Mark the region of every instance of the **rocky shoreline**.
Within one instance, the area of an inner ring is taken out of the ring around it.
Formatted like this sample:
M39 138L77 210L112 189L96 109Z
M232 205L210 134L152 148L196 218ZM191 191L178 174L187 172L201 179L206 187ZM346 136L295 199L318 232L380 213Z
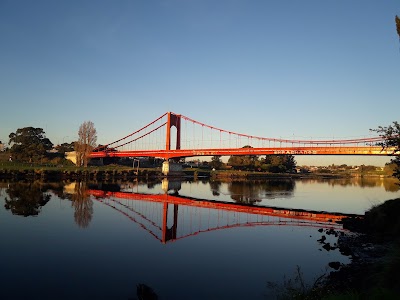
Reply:
M349 255L351 259L351 263L346 265L336 264L337 270L329 273L325 280L323 288L327 294L340 295L356 295L356 297L345 299L400 299L400 250L399 233L400 227L397 215L400 211L400 199L389 200L367 212L364 219L360 219L350 218L343 223L344 229L348 229L349 232L339 234L338 239L337 246L342 254ZM334 299L344 299L339 297ZM332 268L336 265L330 265Z

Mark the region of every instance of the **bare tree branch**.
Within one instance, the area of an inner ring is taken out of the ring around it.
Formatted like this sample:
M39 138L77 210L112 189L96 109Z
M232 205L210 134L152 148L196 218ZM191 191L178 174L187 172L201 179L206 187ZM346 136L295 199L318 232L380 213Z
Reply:
M89 159L89 155L96 146L97 138L97 132L92 121L86 121L81 124L78 133L78 140L75 144L75 150L77 154L77 165L87 167Z

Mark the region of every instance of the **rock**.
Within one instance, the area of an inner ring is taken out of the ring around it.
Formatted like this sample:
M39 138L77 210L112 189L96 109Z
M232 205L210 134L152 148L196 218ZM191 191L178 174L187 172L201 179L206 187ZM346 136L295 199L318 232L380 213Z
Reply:
M323 245L323 247L326 251L330 251L331 249L330 243L327 243Z
M328 266L334 269L334 270L338 270L341 266L341 263L336 261L334 262L329 262Z

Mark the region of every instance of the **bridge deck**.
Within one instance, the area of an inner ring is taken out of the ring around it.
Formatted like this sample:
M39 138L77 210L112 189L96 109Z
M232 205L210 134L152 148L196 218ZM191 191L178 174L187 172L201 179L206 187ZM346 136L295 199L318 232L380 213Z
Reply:
M121 151L106 151L92 152L90 155L91 158L116 157L157 157L166 159L170 158L202 156L212 156L219 155L223 156L240 155L277 155L281 154L302 155L358 155L381 156L385 156L392 155L394 152L389 149L382 150L382 147L372 146L349 147L331 146L333 147L325 146L323 147L285 147L263 148L237 148L215 149L189 149L167 150L143 150Z

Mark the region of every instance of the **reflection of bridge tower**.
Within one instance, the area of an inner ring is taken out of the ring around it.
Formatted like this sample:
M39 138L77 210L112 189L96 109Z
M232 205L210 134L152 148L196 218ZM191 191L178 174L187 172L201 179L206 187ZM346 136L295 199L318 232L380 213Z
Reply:
M163 216L162 237L162 243L164 244L170 240L175 240L177 237L178 213L178 206L177 204L173 204L173 222L172 226L168 229L168 208L169 204L165 201L163 204Z
M178 205L173 203L173 222L172 226L168 229L168 207L171 205L165 201L163 204L163 214L162 237L162 242L164 244L170 240L175 240L177 236L178 214ZM181 181L172 181L165 178L162 181L162 187L163 191L167 194L169 190L173 190L177 194L181 187Z

